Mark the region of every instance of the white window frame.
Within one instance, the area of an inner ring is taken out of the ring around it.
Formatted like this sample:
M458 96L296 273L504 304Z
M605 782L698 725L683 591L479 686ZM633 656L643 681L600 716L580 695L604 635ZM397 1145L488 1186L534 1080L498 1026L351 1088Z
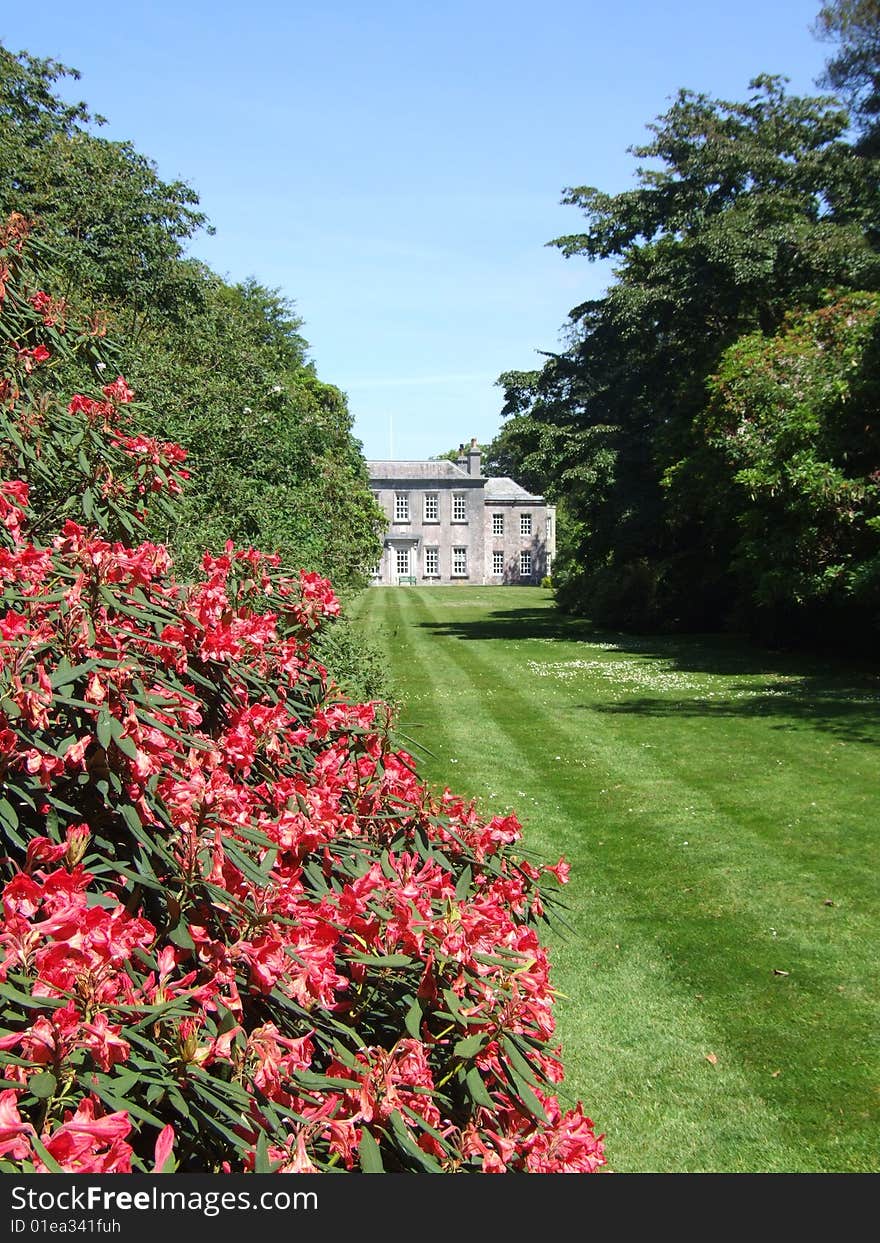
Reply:
M533 571L533 558L530 550L522 550L520 553L520 577L524 578L528 578L532 577Z
M410 500L408 492L396 492L394 503L394 522L410 522Z
M497 537L498 536L504 536L504 513L492 513L492 535Z
M454 546L451 551L451 577L468 577L468 550L466 546Z
M530 512L520 513L520 536L531 536L533 532L532 515Z
M454 492L452 495L452 522L467 522L467 494L464 492Z
M431 578L439 577L440 573L439 564L439 547L435 546L425 546L424 551L424 575Z
M404 547L397 547L395 550L395 567L397 576L411 576L411 550L409 546ZM401 567L403 563L404 568Z
M423 522L439 522L439 494L436 492L425 492L423 500Z
M503 576L504 570L504 552L495 550L492 555L493 563L493 576L499 577Z

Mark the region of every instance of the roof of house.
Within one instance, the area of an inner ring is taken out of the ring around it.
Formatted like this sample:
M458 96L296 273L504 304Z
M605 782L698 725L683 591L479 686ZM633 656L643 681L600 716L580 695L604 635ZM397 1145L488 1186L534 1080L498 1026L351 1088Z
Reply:
M416 481L430 481L451 480L457 482L468 482L474 485L485 486L485 501L526 501L543 503L544 497L530 493L510 477L499 477L489 478L469 475L467 471L448 459L418 461L374 460L367 461L368 473L371 480Z
M530 493L510 477L495 477L486 479L485 493L487 501L500 501L504 500L521 501L526 500L543 502L543 497Z
M370 478L406 479L406 480L475 479L463 469L447 459L432 461L415 461L371 460L367 462L368 471Z

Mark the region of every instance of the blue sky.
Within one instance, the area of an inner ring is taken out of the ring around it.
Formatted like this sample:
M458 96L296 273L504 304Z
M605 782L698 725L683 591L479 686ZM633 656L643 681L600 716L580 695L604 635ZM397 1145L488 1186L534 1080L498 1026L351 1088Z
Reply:
M435 1L431 6L387 0L188 2L105 4L43 1L0 14L0 35L7 48L55 58L80 69L83 80L68 90L108 118L107 137L131 139L166 178L182 177L196 189L217 233L195 239L191 251L232 280L254 276L294 300L320 376L346 390L367 457L417 458L437 454L473 436L489 441L501 427L499 372L538 365L538 351L555 349L569 308L604 289L611 272L581 259L566 260L545 242L579 229L582 216L558 203L564 186L590 184L614 192L631 185L635 165L626 148L645 139L645 127L682 85L734 100L745 96L748 80L762 71L787 74L793 91L813 93L828 50L809 33L820 0L652 0Z

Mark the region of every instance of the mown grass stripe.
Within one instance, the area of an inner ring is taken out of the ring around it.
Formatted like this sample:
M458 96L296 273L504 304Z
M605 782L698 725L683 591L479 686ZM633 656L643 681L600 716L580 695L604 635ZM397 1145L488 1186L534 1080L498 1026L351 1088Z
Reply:
M643 1047L653 1050L643 1080L648 1086L664 1064L674 1075L682 1054L703 1069L705 1052L717 1047L727 1049L728 1061L733 1055L716 1019L709 1023L705 1012L700 1014L670 976L668 959L649 929L624 951L630 958L627 975L635 961L640 977L638 993L663 996L662 1010L667 1035L663 1057L657 1060L657 1033L647 1028L640 1034ZM552 713L535 713L530 701L510 684L501 697L507 711L490 723L482 718L479 729L480 750L503 755L505 748L499 734L515 747L515 760L507 777L519 786L530 784L523 774L530 774L533 791L546 781L545 765L534 763L536 739L543 745L553 740ZM558 966L555 977L558 988L580 996L560 1005L560 1019L567 1056L568 1086L593 1106L594 1095L572 1069L584 1065L593 1049L583 1050L584 1037L592 1045L592 1022L578 1022L584 1006L584 940L577 937L572 946L554 939ZM764 1102L755 1097L744 1075L730 1066L716 1081L700 1084L710 1090L713 1112L730 1113L738 1119L747 1114L762 1119L767 1134L778 1134L780 1121ZM444 670L443 685L453 688L458 680L473 690L488 677L501 687L511 679L476 653L474 646L462 641L427 663L435 681ZM573 841L563 845L582 877L595 873L597 860L583 857L583 847ZM571 829L573 820L558 807L550 816L550 825L556 834ZM689 1115L682 1113L686 1134L664 1138L680 1151L688 1149ZM613 888L606 899L609 921L618 917L621 897ZM795 1155L782 1145L780 1168L791 1168L796 1162ZM589 934L575 908L572 912L576 933ZM413 610L415 617L434 616L432 608ZM719 1081L724 1083L724 1107L717 1100ZM595 918L597 893L593 890L591 910ZM618 1091L632 1091L631 1085L617 1084ZM579 818L575 810L574 825L580 829ZM463 715L473 722L475 711ZM595 976L591 977L589 989L595 988ZM613 1131L609 1150L615 1151ZM589 1006L593 1020L597 1008ZM414 669L411 654L407 668ZM566 949L574 949L574 955L565 954ZM619 954L620 939L614 943Z
M522 786L540 791L528 839L548 850L566 850L589 886L572 911L579 941L557 946L556 984L574 995L559 1007L570 1080L608 1129L622 1168L784 1169L873 1168L864 1118L835 1102L863 1100L871 1062L867 1045L869 990L854 987L859 975L872 967L862 939L865 912L821 907L837 921L836 946L822 943L814 907L792 901L791 891L819 876L858 895L866 869L856 850L857 866L832 866L819 849L823 834L813 832L810 849L795 851L770 812L743 824L745 806L713 772L708 786L692 779L695 757L673 749L645 758L646 739L689 737L674 714L594 712L615 702L617 690L599 677L588 687L592 712L576 717L566 684L536 688L525 674L529 659L549 647L555 659L571 656L573 628L555 638L530 592L472 592L372 592L371 627L378 634L388 605L394 610L397 636L386 630L387 648L413 716L431 715L432 735L451 749L422 770L459 788L486 795L486 776L522 811ZM817 721L795 720L776 750L794 768L816 757ZM799 966L762 1008L767 953L783 949ZM852 1069L840 1071L829 1095L830 1057L847 1064L829 1039L817 1040L817 998L830 1010L825 1026L850 1049ZM705 839L669 858L683 805L693 812L692 824L712 826ZM696 732L720 754L730 750L731 718L717 714ZM760 749L780 721L752 716L733 742ZM789 918L784 941L764 946L762 923L768 898ZM535 614L528 622L538 637L499 641L517 611ZM535 760L536 739L564 755L558 774ZM707 1083L700 1044L718 1044L719 1067ZM741 891L744 855L750 863L744 874L759 877L756 895ZM718 664L743 662L728 643L718 647ZM859 765L867 759L858 738L845 739ZM857 960L844 971L841 944ZM657 1133L655 1093L665 1125ZM578 754L589 757L583 772L574 766ZM616 1065L607 1068L597 1037ZM809 1093L815 1108L796 1108ZM841 838L839 822L824 838ZM773 1075L774 1054L785 1064Z

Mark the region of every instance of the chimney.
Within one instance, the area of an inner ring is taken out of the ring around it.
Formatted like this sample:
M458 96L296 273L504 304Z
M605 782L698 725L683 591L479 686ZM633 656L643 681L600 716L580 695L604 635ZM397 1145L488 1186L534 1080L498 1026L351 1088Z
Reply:
M467 452L467 471L470 476L480 476L481 470L481 453L475 436L472 440Z
M460 469L468 471L469 470L468 461L464 444L459 444L458 457L455 463Z

